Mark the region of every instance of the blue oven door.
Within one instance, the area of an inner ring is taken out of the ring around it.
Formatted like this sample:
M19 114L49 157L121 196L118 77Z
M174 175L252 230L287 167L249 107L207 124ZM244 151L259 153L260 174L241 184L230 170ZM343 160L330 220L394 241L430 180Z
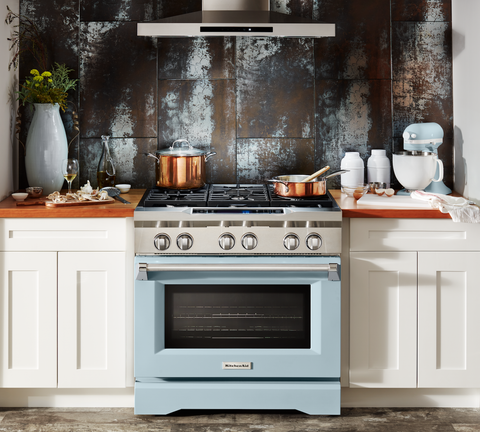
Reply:
M135 374L137 382L154 378L171 379L195 378L200 379L340 379L340 260L339 256L325 257L165 257L137 256L135 260L136 269L135 294Z

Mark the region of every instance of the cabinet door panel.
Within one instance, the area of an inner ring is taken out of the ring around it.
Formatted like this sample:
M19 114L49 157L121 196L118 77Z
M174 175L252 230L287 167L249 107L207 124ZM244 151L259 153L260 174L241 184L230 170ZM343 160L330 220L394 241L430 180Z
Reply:
M125 355L125 254L121 252L91 253L73 253L61 252L59 256L59 305L58 309L59 319L58 387L102 388L115 387L125 387Z
M1 252L0 257L1 261L0 272L1 284L0 288L1 332L1 340L2 354L0 358L0 387L56 387L57 379L57 339L56 335L57 285L56 275L57 271L57 254L53 252L44 253L16 252Z
M419 355L418 360L419 364L418 381L419 387L454 388L480 388L480 373L478 369L480 362L480 315L478 311L480 303L480 291L479 287L480 273L480 252L451 253L443 252L419 252L419 303L418 334L419 342L418 351Z
M406 387L411 388L416 386L416 331L417 283L416 279L417 265L417 254L413 252L356 252L350 254L350 387Z

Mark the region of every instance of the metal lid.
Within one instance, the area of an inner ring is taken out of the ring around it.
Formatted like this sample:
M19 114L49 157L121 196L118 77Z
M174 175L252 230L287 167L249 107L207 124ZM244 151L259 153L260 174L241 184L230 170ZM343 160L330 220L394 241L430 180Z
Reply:
M173 142L173 143L169 148L156 151L156 155L173 156L200 156L205 154L206 152L200 149L195 148L191 146L189 142L185 139L180 139Z

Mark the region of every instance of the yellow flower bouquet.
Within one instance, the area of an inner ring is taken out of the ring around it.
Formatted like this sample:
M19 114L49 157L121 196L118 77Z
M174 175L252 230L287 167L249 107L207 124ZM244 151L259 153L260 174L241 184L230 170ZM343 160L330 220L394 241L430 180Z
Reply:
M56 62L51 72L45 71L41 73L36 69L31 69L29 78L27 76L24 83L20 85L20 89L18 92L18 99L24 106L28 103L49 103L53 104L58 103L64 112L65 110L68 96L67 92L71 89L75 89L78 80L69 78L69 73L73 71L67 68L65 64L61 65Z

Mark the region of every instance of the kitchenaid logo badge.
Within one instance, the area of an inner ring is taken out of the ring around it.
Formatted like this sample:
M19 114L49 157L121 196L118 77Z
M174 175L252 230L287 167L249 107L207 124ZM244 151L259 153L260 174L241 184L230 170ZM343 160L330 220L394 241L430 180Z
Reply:
M229 370L236 369L234 370L243 369L252 369L252 363L250 362L222 362L222 369L231 369Z

